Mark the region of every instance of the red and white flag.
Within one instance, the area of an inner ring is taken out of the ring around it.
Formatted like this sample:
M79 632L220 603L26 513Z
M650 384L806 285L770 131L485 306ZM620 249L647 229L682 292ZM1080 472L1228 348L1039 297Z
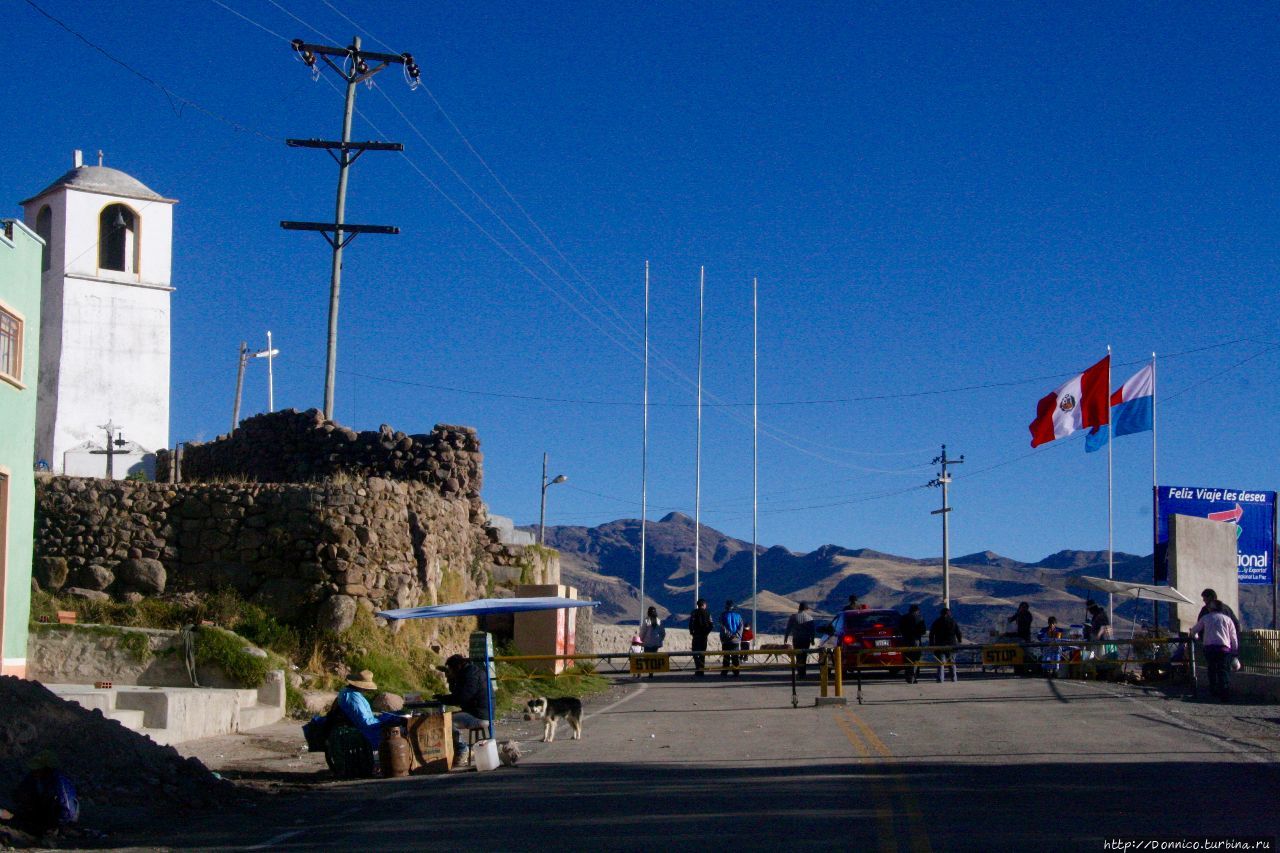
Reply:
M1107 425L1109 421L1109 397L1110 355L1075 377L1038 401L1036 419L1029 425L1033 447L1067 436L1079 429Z

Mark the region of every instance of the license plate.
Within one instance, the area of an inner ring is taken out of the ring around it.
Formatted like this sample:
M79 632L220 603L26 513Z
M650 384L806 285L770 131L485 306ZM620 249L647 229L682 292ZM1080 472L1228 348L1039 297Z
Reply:
M873 641L876 647L888 647L890 644L890 639L877 639Z

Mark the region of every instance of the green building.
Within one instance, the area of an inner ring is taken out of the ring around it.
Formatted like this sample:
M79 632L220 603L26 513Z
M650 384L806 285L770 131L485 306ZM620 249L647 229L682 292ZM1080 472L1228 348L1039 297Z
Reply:
M0 674L26 677L34 524L34 484L33 467L35 448L41 300L41 272L46 248L43 240L18 220L0 219Z

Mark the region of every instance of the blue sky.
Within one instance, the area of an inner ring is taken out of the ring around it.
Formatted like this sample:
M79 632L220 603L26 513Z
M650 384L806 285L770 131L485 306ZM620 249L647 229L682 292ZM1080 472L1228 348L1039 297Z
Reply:
M163 93L20 1L5 11L16 72L0 102L5 134L0 186L8 211L67 169L77 147L176 199L172 438L208 440L229 427L237 345L275 332L277 406L321 405L329 256L319 236L280 231L278 220L329 217L336 171L324 152L286 149L284 137L336 137L342 98L324 79L314 83L285 40L348 42L358 26L368 48L415 54L427 88L411 92L393 70L359 93L355 137L403 141L406 155L369 153L352 171L348 221L399 225L401 235L359 237L345 257L336 417L352 427L427 431L436 422L474 424L486 451L485 497L493 511L536 523L541 452L571 480L549 493L549 523L591 523L639 515L643 268L652 263L650 514L692 510L698 266L707 265L706 390L721 402L751 401L751 277L760 277L760 542L806 550L828 542L919 556L941 553L936 490L923 489L940 443L967 457L953 484L953 554L989 548L1021 559L1106 544L1106 454L1084 454L1083 441L1057 441L1031 453L1027 428L1039 397L1113 348L1117 365L1159 354L1159 464L1161 483L1275 489L1280 453L1274 421L1280 377L1277 81L1275 9L1263 4L805 4L780 13L777 4L357 4L335 0L196 0L99 4L37 0L41 8L173 95ZM750 407L707 406L704 429L704 523L751 538ZM1138 434L1115 442L1115 542L1118 550L1150 552L1150 436ZM265 365L253 363L246 380L245 413L266 408ZM1117 387L1137 365L1116 368Z

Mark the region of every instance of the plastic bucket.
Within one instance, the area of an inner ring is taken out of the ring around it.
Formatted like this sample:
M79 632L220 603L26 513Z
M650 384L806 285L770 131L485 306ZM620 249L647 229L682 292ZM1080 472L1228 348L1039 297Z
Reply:
M500 764L496 740L492 739L482 739L475 743L473 750L474 763L478 771L488 771L496 769Z

